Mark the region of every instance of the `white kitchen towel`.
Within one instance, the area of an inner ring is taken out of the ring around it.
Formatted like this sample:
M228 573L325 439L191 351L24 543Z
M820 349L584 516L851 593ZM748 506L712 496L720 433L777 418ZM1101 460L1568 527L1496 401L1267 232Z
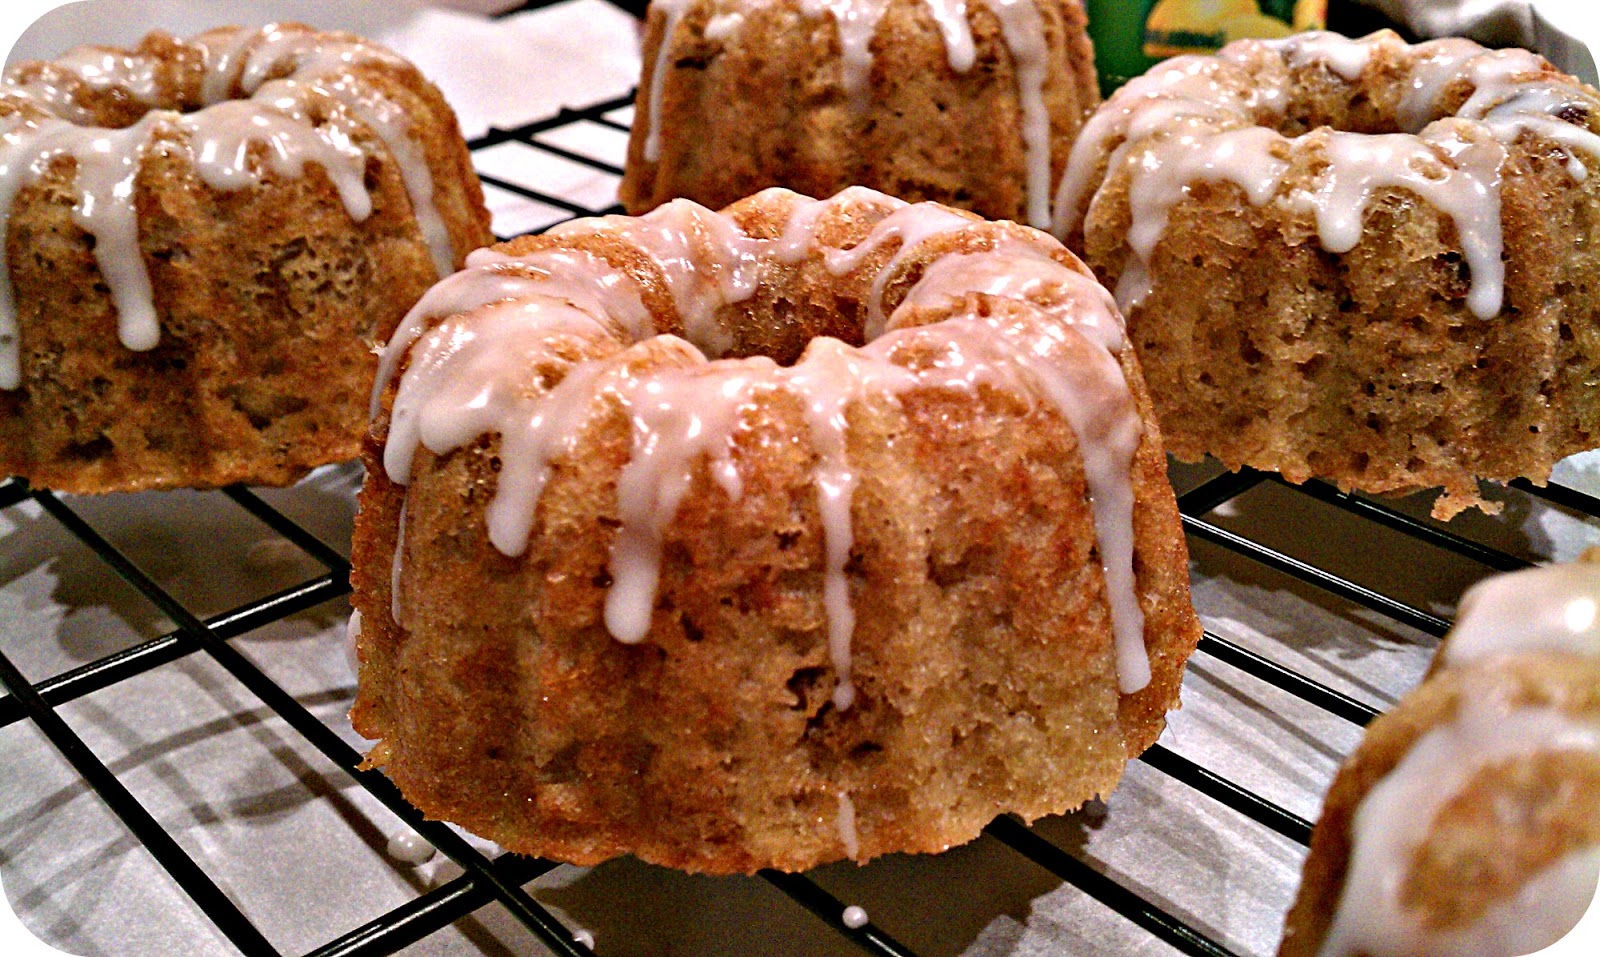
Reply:
M1600 5L1591 0L1360 0L1422 37L1465 36L1493 46L1518 46L1539 50L1558 67L1593 84L1597 82L1596 69L1589 47L1600 41Z

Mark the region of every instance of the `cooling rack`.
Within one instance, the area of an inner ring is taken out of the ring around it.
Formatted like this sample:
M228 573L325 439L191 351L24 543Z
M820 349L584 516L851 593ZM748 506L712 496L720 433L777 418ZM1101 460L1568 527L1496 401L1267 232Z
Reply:
M76 502L13 479L0 484L0 513L32 503L76 544L58 560L101 563L175 626L170 632L35 682L13 661L12 623L0 627L0 728L30 721L238 952L251 956L281 954L258 924L183 847L59 712L62 706L189 656L203 656L232 676L338 770L458 864L464 872L359 926L328 929L328 940L302 953L312 957L393 954L496 901L554 954L585 955L592 951L525 886L559 865L505 854L491 859L454 829L422 819L382 774L360 768L361 754L231 641L347 595L349 566L343 555L263 495L238 486L224 491L226 498L322 570L303 581L206 616L137 562ZM1483 573L1527 567L1532 556L1497 542L1496 523L1485 519L1441 525L1425 517L1426 502L1372 501L1314 481L1297 487L1258 472L1220 473L1213 469L1175 471L1183 493L1178 501L1192 549L1220 550L1265 575L1279 576L1397 626L1399 633L1441 637L1451 623L1443 610L1388 585L1391 565L1411 562L1418 549L1454 557ZM495 129L470 144L502 237L542 229L569 217L609 213L631 110L629 96L606 100L511 129ZM984 830L1020 868L1037 868L1044 879L1068 884L1096 903L1106 921L1123 922L1176 951L1196 957L1231 957L1237 952L1206 914L1175 906L1162 894L1040 828L1001 816ZM1372 720L1383 704L1328 679L1287 649L1248 643L1211 629L1210 620L1195 661L1217 662L1354 730ZM1232 771L1187 757L1164 741L1141 757L1141 764L1182 787L1190 800L1254 825L1302 849L1312 823ZM888 928L914 927L920 914L876 908L866 924L814 876L768 872L756 876L861 951L887 957L913 954ZM1600 499L1568 486L1517 483L1506 494L1516 515L1535 507L1556 509L1600 537ZM1373 541L1365 571L1323 559L1314 542L1334 513L1359 539ZM1311 530L1278 536L1286 499L1322 509ZM1227 520L1250 497L1265 501L1265 526ZM536 154L546 162L537 177L519 171L518 158Z

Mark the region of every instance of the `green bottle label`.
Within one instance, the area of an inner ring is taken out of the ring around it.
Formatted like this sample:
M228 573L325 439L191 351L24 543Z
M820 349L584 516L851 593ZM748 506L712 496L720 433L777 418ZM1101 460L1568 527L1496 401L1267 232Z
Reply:
M1325 27L1327 0L1102 0L1086 0L1089 28L1096 50L1097 67L1104 96L1166 57L1186 53L1209 53L1234 40L1250 37L1277 37L1303 30Z

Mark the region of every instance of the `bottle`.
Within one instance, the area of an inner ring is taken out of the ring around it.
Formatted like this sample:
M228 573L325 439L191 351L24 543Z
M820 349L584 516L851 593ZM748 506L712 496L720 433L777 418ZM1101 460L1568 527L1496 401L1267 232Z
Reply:
M1186 53L1209 53L1234 40L1249 37L1278 37L1299 31L1325 28L1328 0L1087 0L1086 7L1103 96L1166 57Z

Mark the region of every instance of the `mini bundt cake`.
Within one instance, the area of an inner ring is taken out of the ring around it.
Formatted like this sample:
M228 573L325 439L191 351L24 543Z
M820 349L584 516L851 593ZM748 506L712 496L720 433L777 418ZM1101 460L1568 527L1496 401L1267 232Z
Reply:
M1325 32L1231 44L1215 57L1176 57L1118 91L1085 126L1058 193L1056 230L1116 293L1148 379L1169 451L1189 461L1210 453L1228 466L1272 469L1297 482L1315 475L1369 493L1444 487L1434 512L1442 518L1480 502L1476 480L1547 479L1553 462L1600 443L1599 260L1591 252L1600 237L1600 94L1525 50L1488 51L1461 38L1408 45L1387 30L1356 41Z
M955 4L902 0L654 0L646 24L644 61L621 195L624 206L636 216L676 197L719 208L767 187L781 186L812 195L831 195L854 184L871 187L910 201L931 200L1047 229L1052 191L1078 130L1100 98L1081 0L983 0Z
M467 252L492 241L482 194L450 107L417 70L394 54L353 37L286 25L258 29L218 29L185 41L155 32L133 50L83 46L52 62L24 62L0 81L0 228L6 259L0 274L0 472L59 490L84 493L233 483L287 484L317 465L351 458L359 451L376 348L433 282L461 265Z
M1200 630L1188 596L1185 543L1144 387L1111 299L1057 241L1027 228L856 188L821 202L772 188L718 213L679 199L641 218L584 219L480 253L420 301L383 354L352 560L361 676L353 723L377 744L369 755L419 808L521 852L589 864L623 853L692 871L735 872L944 848L971 839L999 812L1039 817L1111 792L1128 760L1158 737Z
M1600 601L1600 565L1591 562L1535 569L1489 579L1468 592L1457 623L1436 658L1434 676L1369 727L1361 746L1337 775L1315 829L1299 896L1289 916L1279 957L1397 957L1414 954L1519 957L1556 943L1581 920L1600 882L1600 645L1595 620Z

